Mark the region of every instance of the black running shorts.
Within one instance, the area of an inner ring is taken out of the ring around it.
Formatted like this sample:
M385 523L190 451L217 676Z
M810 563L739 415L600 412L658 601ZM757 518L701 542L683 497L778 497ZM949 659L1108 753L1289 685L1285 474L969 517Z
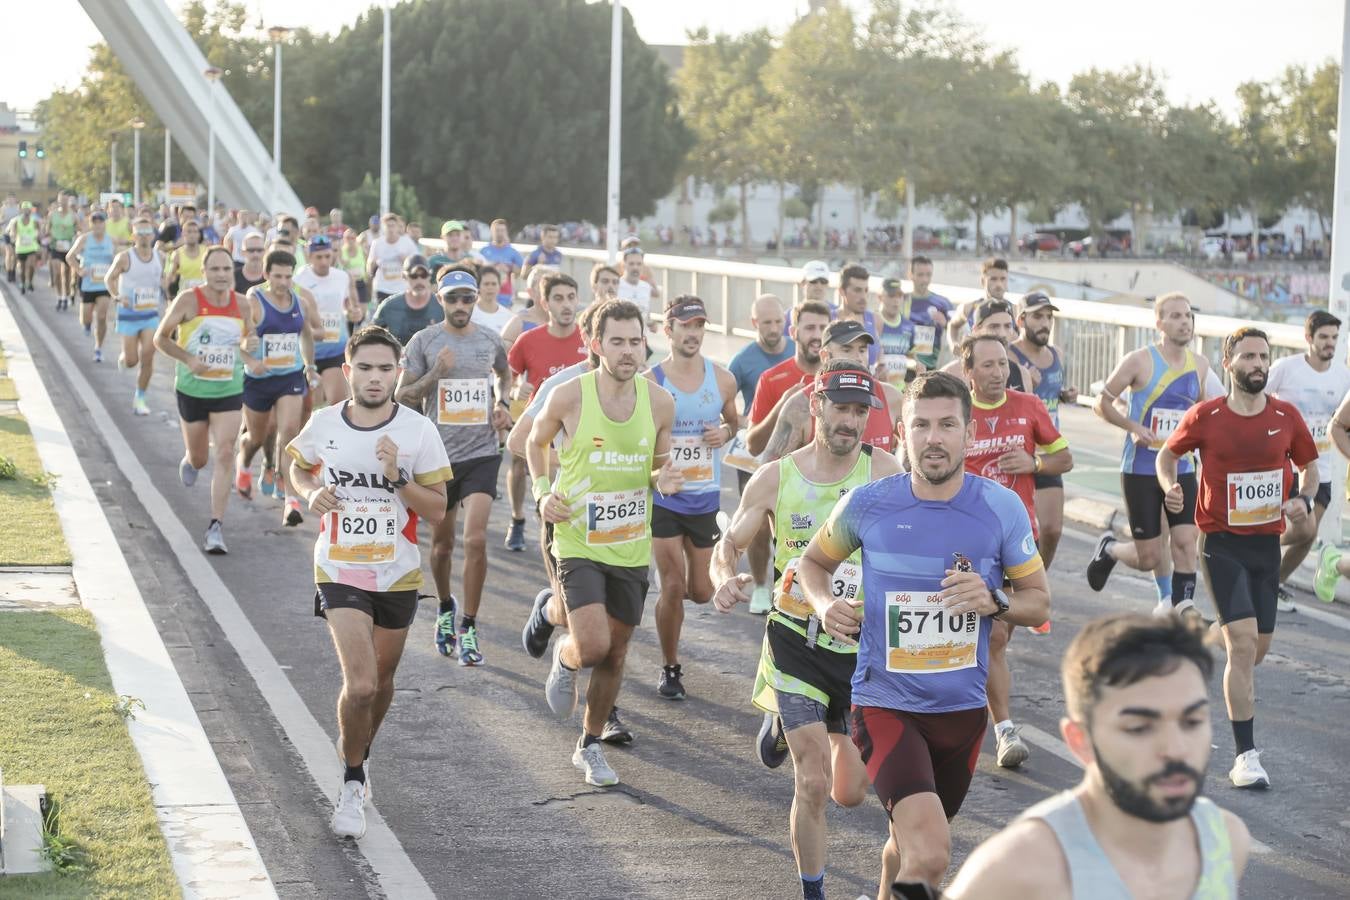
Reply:
M1246 618L1256 618L1258 634L1271 634L1275 629L1281 555L1279 534L1238 534L1220 531L1201 534L1199 562L1210 594L1214 601L1220 623L1225 625Z
M497 480L502 457L499 453L490 456L452 462L453 477L447 482L447 510L453 509L471 494L485 494L495 501L497 497Z
M186 394L180 390L176 391L178 412L181 420L186 423L207 422L211 414L240 411L243 403L243 393L211 398L201 398Z
M357 609L372 617L375 627L398 630L410 627L416 616L418 601L417 590L389 591L369 591L345 584L330 582L316 585L314 616L326 618L326 610L344 608Z
M565 605L569 611L602 602L609 616L630 627L639 626L642 617L648 586L648 567L621 567L593 561L584 558L575 557L558 559L557 571Z
M1121 473L1122 490L1132 537L1136 540L1148 540L1160 537L1162 532L1161 517L1165 511L1164 494L1156 476L1130 473ZM1178 475L1178 481L1183 491L1183 508L1180 513L1166 512L1169 528L1195 524L1195 511L1197 495L1197 477L1193 472Z
M720 529L718 525L716 511L696 514L674 512L658 504L653 504L651 530L653 538L673 538L688 537L695 548L704 549L712 548L720 538Z

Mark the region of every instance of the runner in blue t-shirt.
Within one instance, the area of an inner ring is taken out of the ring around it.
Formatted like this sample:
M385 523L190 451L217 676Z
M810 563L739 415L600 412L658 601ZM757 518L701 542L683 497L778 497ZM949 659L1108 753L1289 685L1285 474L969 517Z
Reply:
M929 369L936 367L941 350L943 333L955 307L948 298L931 292L929 288L933 278L933 261L925 256L915 256L911 262L909 274L913 290L907 299L907 316L915 325L913 349L915 358Z
M479 252L484 259L501 273L502 282L498 302L511 307L516 291L512 276L519 272L524 262L524 258L510 242L509 228L505 219L496 219L491 224L491 242L483 246Z
M759 378L768 369L793 355L795 351L795 343L783 334L784 308L780 299L772 294L762 294L755 302L751 311L751 323L757 334L756 341L743 348L732 357L728 367L736 379L737 388L742 397L744 411L748 414Z
M799 570L803 588L826 632L838 640L858 641L858 661L852 684L852 731L875 791L890 815L890 836L882 855L882 893L897 879L940 884L950 860L950 819L956 815L969 788L986 725L989 635L994 617L1015 625L1039 625L1049 617L1049 589L1026 510L1016 494L991 481L963 471L971 418L971 398L964 384L947 373L929 372L918 376L907 391L903 421L911 474L896 475L853 489L840 501L804 553ZM861 548L863 601L835 600L830 585L837 565Z

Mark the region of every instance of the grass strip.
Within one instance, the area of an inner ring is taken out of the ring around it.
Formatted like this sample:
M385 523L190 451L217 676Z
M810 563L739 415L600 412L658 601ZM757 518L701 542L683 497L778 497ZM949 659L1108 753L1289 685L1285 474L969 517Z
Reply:
M50 493L49 477L42 467L27 422L16 412L0 412L0 458L11 460L17 468L16 478L0 480L0 524L0 566L29 565L70 565L71 558Z

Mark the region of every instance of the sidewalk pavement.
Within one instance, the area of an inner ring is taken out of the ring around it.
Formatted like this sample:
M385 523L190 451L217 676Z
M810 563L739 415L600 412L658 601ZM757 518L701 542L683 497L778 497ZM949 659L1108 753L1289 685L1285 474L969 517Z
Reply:
M6 284L0 291L0 337L20 396L19 409L27 420L44 468L55 475L52 498L73 556L73 576L81 602L93 615L102 641L107 666L116 693L140 698L146 708L128 723L129 732L144 767L160 823L185 898L276 898L276 893L240 809L107 520L36 369L26 343L8 305L13 299Z

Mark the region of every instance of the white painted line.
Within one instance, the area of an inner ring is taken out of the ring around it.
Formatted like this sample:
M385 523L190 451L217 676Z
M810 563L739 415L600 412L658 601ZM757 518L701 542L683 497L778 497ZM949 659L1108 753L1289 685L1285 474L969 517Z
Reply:
M1297 603L1297 611L1294 615L1308 618L1318 622L1344 630L1350 630L1350 618L1332 613L1316 607L1305 601Z
M29 350L0 290L0 337L20 399L19 408L30 426L43 467L57 476L51 493L67 542L73 549L73 576L82 601L96 621L114 691L140 699L145 705L127 727L141 760L184 897L276 897L276 893L231 789L146 606L141 593L30 356ZM129 447L122 447L118 455L135 458ZM74 363L67 358L61 363L74 374ZM86 396L93 396L87 384L80 386Z
M338 773L333 740L324 732L276 661L230 591L199 548L197 538L186 530L107 411L97 403L89 404L90 421L102 435L123 474L129 479L138 499L168 543L188 577L226 636L305 765L307 772L324 795L336 795ZM372 806L367 809L367 833L358 846L374 871L386 896L400 898L434 898L432 891L378 811ZM70 380L77 393L86 398L96 397L92 387L54 334L36 316L25 316L25 321L43 341L49 354Z

